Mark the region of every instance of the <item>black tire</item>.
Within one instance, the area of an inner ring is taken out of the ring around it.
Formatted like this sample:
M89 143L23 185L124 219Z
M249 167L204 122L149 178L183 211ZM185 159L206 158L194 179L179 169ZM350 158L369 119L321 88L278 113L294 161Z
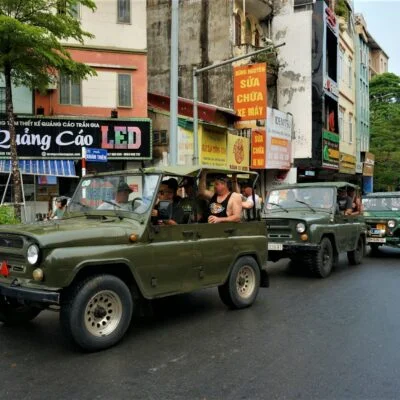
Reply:
M364 239L361 235L358 239L356 248L352 251L347 252L347 255L348 261L350 265L357 265L361 264L365 251L365 246Z
M92 276L76 283L69 289L62 301L60 313L60 319L61 325L67 337L83 349L89 351L96 351L108 348L114 345L121 340L130 325L133 309L133 302L131 292L125 283L120 279L112 275L105 274Z
M309 262L309 268L312 273L316 276L320 278L325 278L329 276L332 270L334 262L334 253L333 249L332 244L329 238L325 237L321 241L319 251L311 256L310 255Z
M370 256L379 256L380 254L380 250L379 248L380 246L376 244L371 244L371 243L369 244L371 249L370 252Z
M233 266L226 282L222 285L218 287L219 294L221 299L224 304L233 309L239 309L251 306L254 302L258 293L260 285L260 269L256 261L252 257L246 256L238 259Z
M10 326L23 324L28 322L32 320L39 315L42 310L41 308L31 306L27 305L21 305L13 302L9 302L4 299L0 299L0 322L2 322L6 325L10 325Z

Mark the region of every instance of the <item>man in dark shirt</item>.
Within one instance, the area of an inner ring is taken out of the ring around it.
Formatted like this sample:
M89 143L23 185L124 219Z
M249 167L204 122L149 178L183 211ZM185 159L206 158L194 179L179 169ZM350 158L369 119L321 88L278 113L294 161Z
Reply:
M337 202L338 206L339 212L344 214L345 215L351 215L352 213L352 197L348 196L346 188L339 188L337 192L338 194Z
M172 202L172 214L171 219L162 221L162 224L167 225L173 225L182 224L184 220L184 212L180 204L181 198L177 194L178 184L175 178L171 178L162 182L159 189L158 196L158 200L160 201L164 200ZM158 203L152 211L152 217L153 221L159 223L159 216Z

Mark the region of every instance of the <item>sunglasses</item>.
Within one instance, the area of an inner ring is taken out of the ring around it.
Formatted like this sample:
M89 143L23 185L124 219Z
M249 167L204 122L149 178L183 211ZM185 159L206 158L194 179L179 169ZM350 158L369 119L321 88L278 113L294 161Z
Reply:
M158 193L161 195L168 194L172 194L175 192L171 191L160 190Z

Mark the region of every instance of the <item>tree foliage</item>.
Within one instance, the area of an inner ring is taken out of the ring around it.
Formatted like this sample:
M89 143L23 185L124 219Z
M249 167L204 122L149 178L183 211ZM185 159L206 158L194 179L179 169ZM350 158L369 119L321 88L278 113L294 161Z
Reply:
M95 74L94 70L83 63L74 61L64 44L69 43L83 43L84 39L93 37L90 33L83 30L80 21L74 17L73 10L78 6L95 10L95 4L93 0L0 0L0 71L4 72L5 84L5 99L8 127L10 134L10 150L16 217L20 217L21 185L18 161L11 85L23 85L36 89L43 90L58 77L60 73L74 80L79 80Z
M32 88L44 89L57 76L59 71L68 76L75 79L81 79L95 74L94 70L85 64L74 61L63 44L70 40L81 43L87 38L92 38L91 34L82 30L79 19L74 18L72 10L79 5L95 10L95 3L91 0L0 0L0 70L9 67L14 84L28 86Z
M398 173L400 169L400 76L390 73L385 73L374 77L370 83L370 149L375 155L375 161L374 184L375 190L386 190L396 188L400 183L400 179Z

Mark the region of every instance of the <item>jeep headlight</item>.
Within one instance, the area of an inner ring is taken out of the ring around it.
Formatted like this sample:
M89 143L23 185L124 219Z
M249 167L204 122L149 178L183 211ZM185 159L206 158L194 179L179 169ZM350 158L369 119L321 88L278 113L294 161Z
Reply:
M34 265L38 262L39 258L39 249L37 245L36 244L32 244L28 247L27 252L27 259L29 263L29 264Z
M388 223L388 227L390 228L394 228L396 225L396 221L392 220L389 220Z
M304 223L298 223L296 226L296 231L301 234L302 233L304 233L306 231L306 227Z

